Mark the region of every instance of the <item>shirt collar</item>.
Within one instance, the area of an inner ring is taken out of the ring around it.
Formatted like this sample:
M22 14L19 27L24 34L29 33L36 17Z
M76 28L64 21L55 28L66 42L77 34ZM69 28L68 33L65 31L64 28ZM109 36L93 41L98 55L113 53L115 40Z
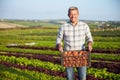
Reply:
M72 25L73 26L70 20L68 21L69 25ZM76 26L80 25L80 24L79 20L76 25Z

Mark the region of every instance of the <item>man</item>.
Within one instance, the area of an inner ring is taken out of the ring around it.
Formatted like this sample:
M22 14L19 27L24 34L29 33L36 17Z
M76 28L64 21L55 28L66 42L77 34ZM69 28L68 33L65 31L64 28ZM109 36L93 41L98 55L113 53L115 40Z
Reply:
M93 40L91 34L91 33L87 24L83 22L78 21L79 12L77 7L72 6L72 7L69 8L68 12L68 16L70 20L66 23L65 23L62 25L61 26L59 30L56 42L56 46L59 51L62 52L63 52L63 45L64 47L65 52L66 51L70 51L79 50L79 51L81 50L85 50L85 44L87 41L88 50L91 51L92 51L92 46ZM79 80L86 80L86 66L82 66L84 67L77 67L78 72L78 76ZM68 80L74 80L74 68L72 67L66 67L67 79ZM62 40L64 41L64 45L63 44L62 46Z

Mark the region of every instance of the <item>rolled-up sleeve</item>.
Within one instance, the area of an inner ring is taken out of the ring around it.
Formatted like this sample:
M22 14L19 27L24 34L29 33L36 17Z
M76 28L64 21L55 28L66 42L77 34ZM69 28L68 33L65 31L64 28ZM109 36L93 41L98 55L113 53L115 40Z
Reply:
M56 42L56 46L58 44L62 44L63 36L63 27L62 25L59 29L57 36Z
M85 32L87 42L91 41L93 44L93 39L88 25L86 25L86 34Z

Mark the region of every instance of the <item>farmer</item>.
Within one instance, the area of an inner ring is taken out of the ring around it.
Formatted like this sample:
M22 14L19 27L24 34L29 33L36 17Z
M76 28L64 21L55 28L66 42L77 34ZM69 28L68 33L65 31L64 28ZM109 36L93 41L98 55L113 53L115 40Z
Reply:
M63 50L67 51L81 50L85 50L85 43L87 43L87 50L92 51L92 45L93 41L89 27L87 24L78 20L79 12L78 8L73 6L69 8L68 13L69 21L61 25L61 26L58 32L56 43L56 48L61 52L63 52ZM83 67L76 67L76 68L78 71L78 76L79 80L86 80L86 69L87 67L85 66L81 66ZM74 80L74 68L72 67L66 67L67 80ZM64 46L63 44L62 46L62 39L64 42ZM64 49L63 49L63 45L64 47Z

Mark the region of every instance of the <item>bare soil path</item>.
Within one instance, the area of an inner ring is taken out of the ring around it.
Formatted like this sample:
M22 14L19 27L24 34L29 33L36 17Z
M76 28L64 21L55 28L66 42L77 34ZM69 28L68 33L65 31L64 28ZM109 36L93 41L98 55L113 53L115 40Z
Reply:
M0 29L4 29L15 28L21 27L25 27L25 26L12 23L4 22L0 22Z

